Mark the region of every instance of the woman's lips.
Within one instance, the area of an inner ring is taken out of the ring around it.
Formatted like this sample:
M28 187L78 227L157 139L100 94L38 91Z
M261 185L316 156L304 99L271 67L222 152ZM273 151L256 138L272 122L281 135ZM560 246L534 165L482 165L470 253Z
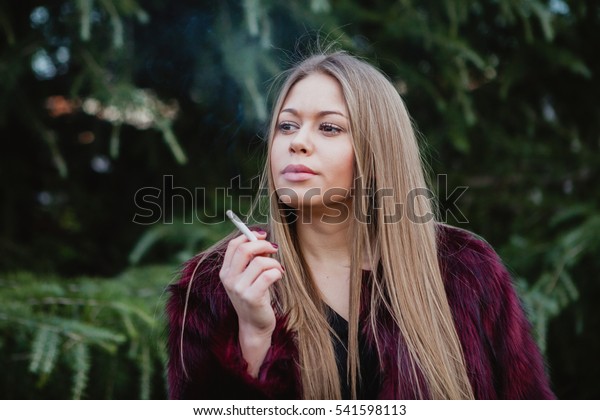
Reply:
M304 165L287 165L281 172L284 178L289 181L304 181L310 179L317 174L310 168Z

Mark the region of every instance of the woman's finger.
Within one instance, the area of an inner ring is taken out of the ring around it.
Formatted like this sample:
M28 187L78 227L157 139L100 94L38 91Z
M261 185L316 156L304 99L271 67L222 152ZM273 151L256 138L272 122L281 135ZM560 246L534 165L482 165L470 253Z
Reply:
M262 273L268 270L275 269L281 272L283 271L281 264L273 258L262 256L258 256L253 258L244 271L240 276L237 276L233 284L229 286L238 293L242 293L245 289L250 288Z
M260 240L252 242L247 241L237 246L233 252L229 267L229 272L233 275L243 272L253 259L258 256L270 255L277 252L277 246L265 240Z
M283 277L283 272L278 268L272 268L262 272L247 290L246 297L249 301L253 301L257 302L264 298L269 298L268 304L270 305L270 297L269 290L270 286Z
M231 263L232 259L236 252L238 246L249 241L244 235L240 235L235 238L229 241L227 246L222 265L221 269L221 273L226 273L230 271ZM259 240L263 239L267 236L266 232L262 231L255 231L254 233Z

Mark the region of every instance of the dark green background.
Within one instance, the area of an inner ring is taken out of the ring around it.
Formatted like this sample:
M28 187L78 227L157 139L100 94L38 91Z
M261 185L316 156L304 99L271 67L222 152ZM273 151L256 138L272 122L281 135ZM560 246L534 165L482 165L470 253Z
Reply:
M224 188L232 187L229 196L246 195L261 166L269 84L276 74L315 47L334 43L382 68L403 96L420 135L433 180L442 173L448 183L436 184L442 218L482 235L497 250L512 273L547 359L553 388L560 399L599 398L599 298L600 191L596 182L600 165L600 56L598 50L600 7L597 1L528 0L326 1L181 1L135 0L1 1L0 6L0 372L0 395L7 398L165 398L163 292L181 262L226 233L231 227L221 222L226 206L244 213L250 200L225 199ZM81 105L91 98L123 115L140 98L156 98L145 108L158 109L156 101L178 110L176 116L152 115L146 128L122 120L118 133L106 116L85 113ZM146 188L159 189L162 218L149 225L134 224L136 191ZM182 190L162 188L168 175L176 188L205 188L204 200L181 199ZM449 213L446 198L459 186L469 187L457 202L462 215Z

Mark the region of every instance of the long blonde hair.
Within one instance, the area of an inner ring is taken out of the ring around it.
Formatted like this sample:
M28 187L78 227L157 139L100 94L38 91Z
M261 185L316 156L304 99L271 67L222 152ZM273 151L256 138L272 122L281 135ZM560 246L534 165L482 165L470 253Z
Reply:
M278 201L270 169L270 150L279 112L288 93L295 83L313 73L323 73L336 79L341 86L348 109L355 154L355 191L359 191L352 203L354 215L367 215L369 222L354 220L351 225L353 239L357 238L351 259L348 367L351 391L355 398L360 369L358 353L358 331L363 259L366 254L372 268L372 277L369 316L381 362L382 351L377 332L378 324L377 314L388 313L399 331L396 360L400 364L400 353L405 350L410 360L410 372L404 372L410 379L418 396L436 399L472 399L473 393L468 379L462 350L446 295L437 257L435 222L431 203L421 195L410 193L427 187L419 150L411 122L402 100L392 84L374 67L344 52L317 54L305 60L290 70L275 102L268 137L269 151L261 183L269 190L270 226L271 240L278 243L280 260L286 270L284 278L275 285L274 295L277 310L287 315L289 329L296 332L303 394L306 399L340 399L340 381L329 327L320 295L302 256L293 224L288 223L282 215L286 207ZM399 221L386 221L390 215L398 215L396 203L404 203L406 209L410 208L412 218L403 213ZM388 198L374 205L374 191L384 190Z

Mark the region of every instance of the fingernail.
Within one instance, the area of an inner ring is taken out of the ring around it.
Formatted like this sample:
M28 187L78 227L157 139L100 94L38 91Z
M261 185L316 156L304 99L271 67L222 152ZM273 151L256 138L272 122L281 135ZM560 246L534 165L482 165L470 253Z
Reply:
M271 245L276 249L280 248L279 247L279 245L275 243L272 243L271 241Z
M264 235L266 234L266 230L265 232L264 230L259 228L260 229L256 229L256 232L260 235Z

